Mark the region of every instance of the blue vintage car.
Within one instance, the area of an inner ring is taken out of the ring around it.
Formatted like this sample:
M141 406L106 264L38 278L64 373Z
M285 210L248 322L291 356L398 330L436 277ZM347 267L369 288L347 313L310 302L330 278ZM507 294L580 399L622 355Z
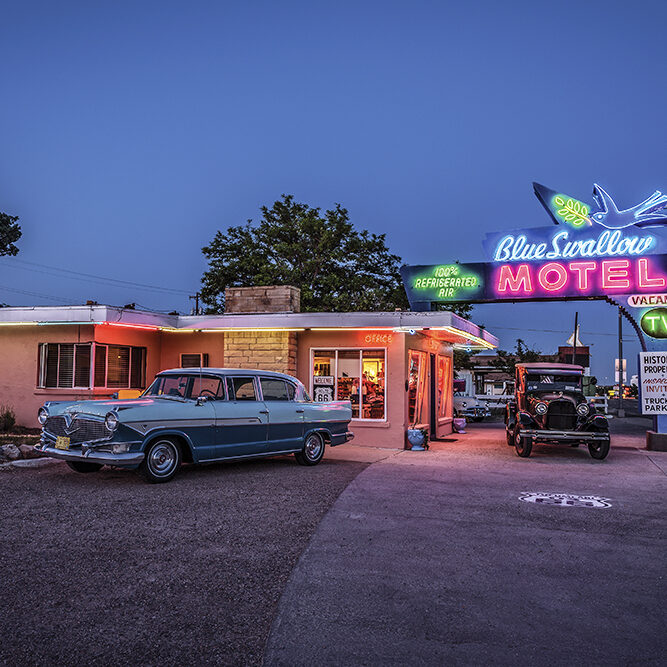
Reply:
M47 403L39 409L38 418L43 427L41 439L36 449L44 455L65 460L76 472L95 472L105 465L137 469L150 482L166 482L174 476L181 462L200 463L293 453L300 465L316 465L322 459L326 444L335 446L349 441L354 436L348 429L352 414L350 401L319 403L311 401L303 385L291 376L273 372L227 369L204 368L167 370L158 374L148 389L137 399Z

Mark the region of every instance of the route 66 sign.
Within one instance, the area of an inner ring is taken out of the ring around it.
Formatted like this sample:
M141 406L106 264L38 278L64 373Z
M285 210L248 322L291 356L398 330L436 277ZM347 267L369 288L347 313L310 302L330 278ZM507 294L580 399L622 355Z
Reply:
M568 507L608 508L611 507L610 499L594 496L583 496L571 494L543 492L524 492L520 495L519 500L536 504L553 505Z

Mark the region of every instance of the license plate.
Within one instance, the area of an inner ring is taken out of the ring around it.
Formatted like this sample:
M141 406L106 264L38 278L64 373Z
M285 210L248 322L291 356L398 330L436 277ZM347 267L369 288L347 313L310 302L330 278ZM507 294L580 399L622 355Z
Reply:
M58 436L55 443L55 448L63 450L68 450L70 445L70 438L66 437Z

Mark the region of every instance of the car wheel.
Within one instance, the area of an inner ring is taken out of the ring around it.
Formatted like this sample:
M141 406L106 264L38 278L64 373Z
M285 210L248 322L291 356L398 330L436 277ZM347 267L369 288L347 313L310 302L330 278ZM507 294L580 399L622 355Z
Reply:
M506 437L507 445L509 446L513 446L514 442L513 429L508 425L506 428Z
M143 476L145 480L151 483L162 483L171 480L176 473L181 461L181 454L180 447L173 438L165 437L156 440L149 445L145 452L145 457L139 468L139 473Z
M604 459L608 455L610 448L610 440L608 437L606 440L600 441L596 441L589 443L588 448L590 454L592 458L600 460Z
M518 423L514 431L514 444L516 453L520 457L525 458L530 456L532 449L532 440L528 437L521 435L521 430Z
M103 466L103 464L81 461L66 461L69 468L76 472L81 473L90 473L99 471Z
M316 433L311 433L306 439L302 451L295 453L295 457L298 464L306 466L312 466L318 464L323 457L325 448L324 442L321 436Z

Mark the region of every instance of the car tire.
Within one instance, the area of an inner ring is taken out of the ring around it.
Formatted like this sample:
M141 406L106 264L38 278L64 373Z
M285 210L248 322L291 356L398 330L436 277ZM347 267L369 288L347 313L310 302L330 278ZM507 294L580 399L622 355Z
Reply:
M506 428L506 441L508 446L514 446L514 440L513 429L508 425Z
M519 457L526 458L530 456L532 449L532 440L529 438L521 435L521 430L518 423L514 431L514 444L516 453Z
M589 452L592 458L599 460L605 459L609 452L610 448L610 440L608 436L607 439L603 441L597 441L589 443L588 446Z
M308 466L312 466L316 465L320 462L324 455L325 445L321 435L317 433L311 433L305 438L303 449L299 452L295 452L295 459L299 465Z
M181 462L181 450L179 445L174 438L168 437L163 437L155 440L146 448L144 459L140 465L138 471L145 480L151 483L163 483L171 480L177 472Z
M103 466L103 464L96 463L83 461L66 461L69 468L74 471L80 473L90 473L99 471Z

